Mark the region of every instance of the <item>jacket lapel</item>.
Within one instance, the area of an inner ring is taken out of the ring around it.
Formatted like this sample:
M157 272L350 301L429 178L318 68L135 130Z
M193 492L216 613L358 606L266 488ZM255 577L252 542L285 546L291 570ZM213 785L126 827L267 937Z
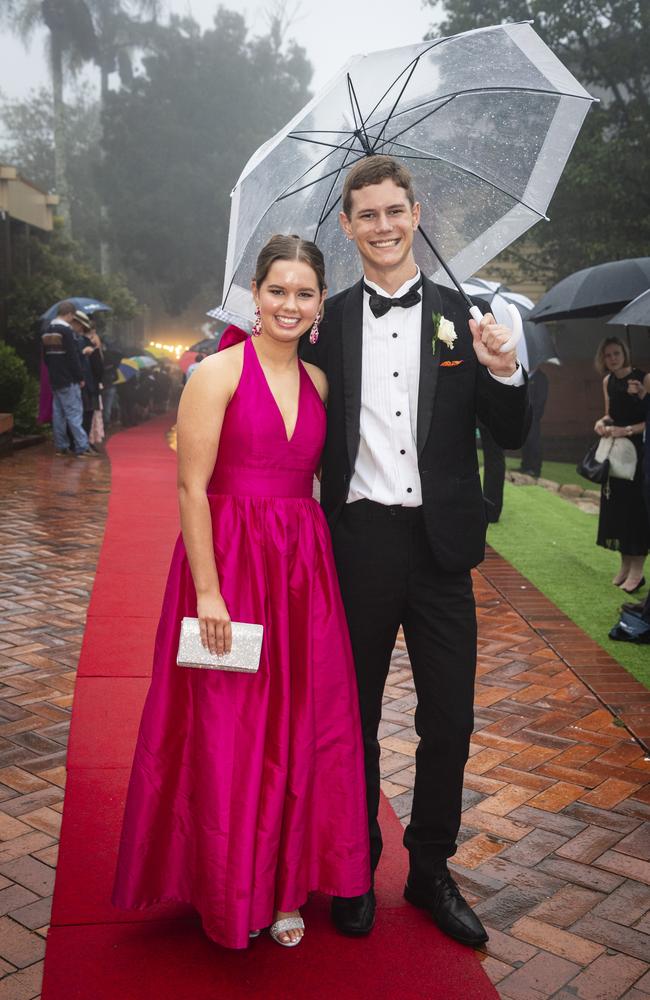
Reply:
M346 439L350 472L354 469L359 444L362 370L363 304L363 281L359 282L351 287L343 308L342 327L343 379Z
M442 313L442 301L435 285L425 277L423 281L421 338L420 368L417 421L417 450L419 458L429 435L433 411L439 368L441 351L440 347L433 353L433 326L432 313Z

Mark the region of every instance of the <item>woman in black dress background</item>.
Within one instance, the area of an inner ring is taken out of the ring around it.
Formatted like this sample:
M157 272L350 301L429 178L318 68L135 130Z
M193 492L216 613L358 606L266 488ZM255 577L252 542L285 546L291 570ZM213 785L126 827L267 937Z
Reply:
M643 494L643 432L645 425L644 406L639 397L628 392L629 381L643 382L644 372L631 366L629 348L617 337L608 337L599 345L595 360L596 368L603 377L605 413L596 423L594 429L602 437L629 437L637 451L637 464L634 479L630 481L610 477L601 490L601 497L597 544L619 552L622 566L612 582L627 593L634 593L644 584L643 569L650 541L650 532Z

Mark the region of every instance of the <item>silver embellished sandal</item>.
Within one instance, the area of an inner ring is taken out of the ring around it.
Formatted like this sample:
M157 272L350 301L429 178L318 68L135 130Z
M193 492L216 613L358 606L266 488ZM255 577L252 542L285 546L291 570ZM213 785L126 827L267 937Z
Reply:
M281 919L272 924L269 929L270 936L280 945L286 947L295 947L302 941L304 934L296 940L285 941L281 939L280 935L288 931L296 929L304 931L305 926L302 918L299 916L295 917L289 917Z

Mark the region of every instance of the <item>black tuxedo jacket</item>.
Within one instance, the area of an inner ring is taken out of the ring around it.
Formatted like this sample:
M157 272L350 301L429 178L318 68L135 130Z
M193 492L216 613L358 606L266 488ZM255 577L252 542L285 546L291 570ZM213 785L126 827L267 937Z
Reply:
M417 422L417 449L426 529L435 560L444 571L464 571L478 564L484 557L486 523L475 443L477 417L486 425L502 448L516 449L523 444L530 422L527 386L515 387L499 384L476 359L469 328L467 306L458 292L424 279L423 288L420 371ZM327 437L322 460L321 503L332 529L347 498L359 444L361 396L363 289L361 281L327 301L318 343L312 346L304 336L300 356L324 370L329 382ZM454 324L458 338L452 351L439 341L433 352L433 313L439 313ZM488 312L488 305L478 302L483 312ZM395 309L397 322L401 310Z

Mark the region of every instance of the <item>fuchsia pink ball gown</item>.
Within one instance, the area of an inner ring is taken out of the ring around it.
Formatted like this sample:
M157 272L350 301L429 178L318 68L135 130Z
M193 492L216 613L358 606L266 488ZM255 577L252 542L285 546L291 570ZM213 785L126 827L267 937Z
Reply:
M182 538L174 550L155 646L153 676L142 717L127 800L113 901L120 908L141 908L166 899L191 903L200 914L206 934L225 947L243 948L249 945L249 930L269 926L276 912L299 909L312 889L339 896L362 895L370 885L363 757L353 662L325 518L311 491L325 436L325 407L301 363L298 419L290 440L250 338L245 340L242 377L225 414L216 464L208 488L216 561L223 595L232 619L265 625L260 671L255 675L179 668L175 662L182 616L196 616L196 597Z

